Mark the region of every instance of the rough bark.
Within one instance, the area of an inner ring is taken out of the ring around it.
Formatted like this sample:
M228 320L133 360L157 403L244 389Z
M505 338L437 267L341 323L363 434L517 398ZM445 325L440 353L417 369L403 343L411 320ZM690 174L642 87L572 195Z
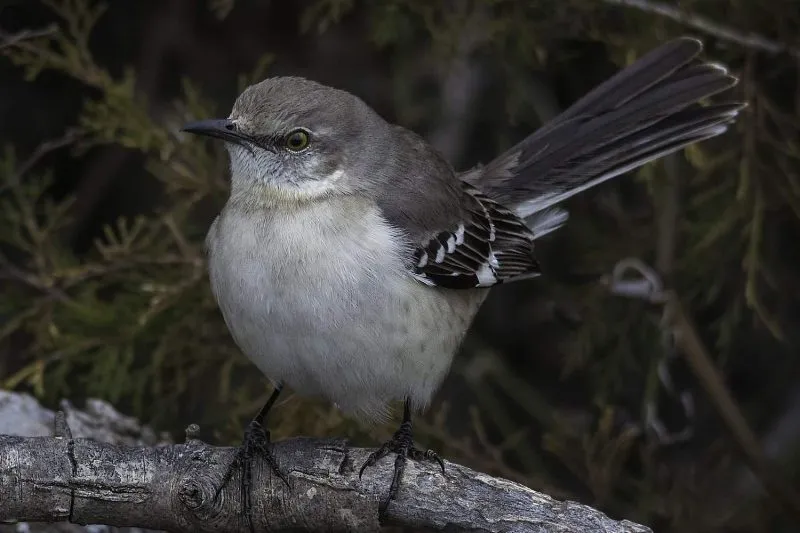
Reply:
M434 466L409 462L397 500L390 506L385 517L378 517L378 504L387 492L393 460L385 459L359 479L358 470L370 450L349 447L346 441L298 438L276 443L276 458L290 477L290 488L274 477L262 463L257 466L253 479L253 523L255 531L374 531L384 524L458 531L605 532L646 532L650 529L627 521L616 521L585 505L558 501L513 482L489 476L453 463L447 463L445 476ZM73 437L63 422L58 436L0 436L0 521L29 521L130 526L176 532L236 532L248 530L242 516L237 476L215 500L214 494L233 456L234 448L211 446L193 438L182 444L147 445L112 443Z

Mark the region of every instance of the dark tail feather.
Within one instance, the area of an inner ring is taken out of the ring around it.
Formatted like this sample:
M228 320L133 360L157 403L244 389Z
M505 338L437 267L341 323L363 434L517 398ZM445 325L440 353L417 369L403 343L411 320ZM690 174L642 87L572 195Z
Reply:
M554 120L484 167L467 172L463 177L497 200L515 209L520 216L527 216L541 211L581 191L691 144L723 133L744 105L740 104L699 105L707 97L734 86L738 82L724 68L707 63L692 62L703 47L698 40L682 38L666 44L649 53L590 92Z
M627 67L593 89L544 127L546 131L550 126L580 115L596 115L621 106L670 76L675 77L677 71L695 59L702 50L702 43L696 39L681 38L669 42L649 52Z
M680 111L669 117L598 148L596 152L588 152L576 158L577 165L568 172L578 176L591 174L600 176L600 181L609 179L691 144L716 136L726 131L728 124L733 121L741 108L741 104L721 104L707 107L698 106ZM589 183L593 185L595 181L590 179Z

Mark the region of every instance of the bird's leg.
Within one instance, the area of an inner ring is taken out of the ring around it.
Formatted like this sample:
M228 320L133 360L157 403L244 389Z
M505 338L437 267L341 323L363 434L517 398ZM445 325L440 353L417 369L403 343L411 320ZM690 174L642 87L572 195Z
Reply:
M243 441L230 465L222 482L215 495L217 497L230 480L237 469L241 469L240 488L240 495L243 513L252 531L252 524L250 520L250 512L252 508L251 495L253 461L257 455L265 459L273 473L289 486L287 476L280 470L273 454L269 430L264 427L266 416L276 401L282 389L282 385L277 385L267 401L245 430Z
M438 462L443 474L445 470L443 461L436 452L431 450L423 451L413 446L412 426L410 408L410 398L405 399L403 420L400 426L391 439L370 455L361 468L359 474L360 478L366 468L375 465L378 460L393 452L397 454L394 465L394 472L387 499L381 503L380 513L384 515L389 503L396 497L408 457L417 461L425 460Z

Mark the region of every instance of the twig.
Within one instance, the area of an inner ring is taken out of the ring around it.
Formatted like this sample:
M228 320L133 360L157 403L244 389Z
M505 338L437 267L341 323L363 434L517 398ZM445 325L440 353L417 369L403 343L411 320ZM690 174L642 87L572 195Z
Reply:
M609 286L610 293L664 304L664 325L670 327L674 333L675 339L695 377L701 384L723 420L753 472L773 497L795 516L800 518L800 498L794 489L788 485L780 474L776 472L764 455L757 437L748 424L737 404L726 387L723 380L710 355L688 316L685 312L676 293L672 290L662 290L659 275L639 260L627 259L625 265L636 264L636 269L643 277L639 280L623 280L620 275L608 276L602 281Z
M60 137L48 141L42 142L24 162L19 165L9 180L11 186L18 185L21 177L25 175L46 155L54 151L74 143L82 136L77 129L69 129Z
M47 294L50 299L66 302L70 300L69 296L57 286L44 282L36 276L25 271L17 267L0 252L0 280L5 280L16 281Z
M177 0L159 3L159 9L155 11L147 22L148 37L141 40L139 52L135 67L137 95L150 104L151 115L155 116L157 108L163 103L156 92L165 61L174 55L178 43L186 40L186 30L187 22L190 18L186 11L192 9L193 3ZM71 210L71 220L68 226L64 228L64 234L69 238L74 238L86 229L86 225L103 201L107 199L113 184L131 163L135 156L134 152L121 149L118 144L112 144L104 149L90 161L73 193L75 200Z
M704 388L735 440L754 473L768 490L787 510L800 520L800 499L796 491L790 487L765 457L757 437L751 429L738 406L726 387L705 346L682 306L676 294L672 291L668 291L665 311L677 334L677 340L691 369Z
M744 47L768 52L774 54L785 52L796 58L800 58L800 49L786 45L755 33L747 33L724 25L709 18L700 15L689 13L675 6L652 0L601 0L606 3L633 8L667 18L720 39L738 44Z
M41 37L45 37L53 35L57 33L58 29L56 25L51 25L45 28L37 30L25 30L12 34L7 34L3 32L0 32L0 50L15 45L24 40L29 40Z
M56 150L74 143L80 137L80 133L74 129L69 129L61 137L41 143L25 161L18 165L5 186L0 187L0 193L10 187L12 191L19 187L22 178L46 155ZM49 294L56 299L65 301L70 298L60 289L44 282L34 275L27 273L13 265L4 255L0 253L0 279L9 279L18 281Z

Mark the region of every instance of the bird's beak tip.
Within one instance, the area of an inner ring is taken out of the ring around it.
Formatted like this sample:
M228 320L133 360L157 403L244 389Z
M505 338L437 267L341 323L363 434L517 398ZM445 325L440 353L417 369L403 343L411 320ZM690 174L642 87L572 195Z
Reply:
M181 127L180 131L198 135L228 139L237 135L232 122L228 119L206 119L190 122L185 124Z

